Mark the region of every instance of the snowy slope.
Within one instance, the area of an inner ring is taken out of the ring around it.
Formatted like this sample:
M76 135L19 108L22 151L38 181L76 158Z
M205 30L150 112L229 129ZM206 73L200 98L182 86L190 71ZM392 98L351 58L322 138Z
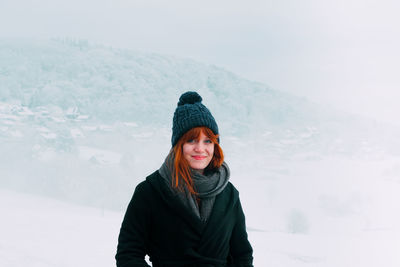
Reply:
M198 90L221 123L222 127L236 134L256 129L263 131L275 126L282 127L311 127L328 120L328 124L334 124L339 120L338 125L345 122L349 125L356 123L358 119L345 114L336 113L302 99L274 90L263 84L250 81L223 69L189 60L174 57L113 48L96 45L91 45L84 41L55 40L39 42L2 40L0 44L0 101L18 103L31 109L45 106L55 108L63 111L78 112L103 121L125 120L168 126L179 94L187 90Z
M232 172L231 180L238 187L247 218L249 234L254 245L256 266L399 266L399 228L400 146L398 129L314 104L269 88L262 84L246 80L228 71L190 60L94 45L81 41L16 41L2 40L0 44L0 189L0 201L2 216L0 231L0 266L22 266L28 263L33 266L109 266L113 264L116 236L123 213L136 185L161 165L170 148L172 114L179 95L189 89L198 90L217 119L221 134L221 144ZM9 189L31 194L12 193ZM54 199L37 197L38 193Z
M127 122L136 125L170 129L172 115L179 95L186 90L197 90L203 97L205 102L215 116L224 136L262 138L269 150L279 154L282 150L294 152L309 150L321 152L348 153L362 152L379 153L383 150L398 153L400 146L397 136L399 131L375 122L330 109L270 88L263 84L247 80L226 70L187 59L93 45L85 41L64 40L40 41L28 40L24 41L0 40L0 102L13 106L1 106L1 129L11 131L10 135L16 137L21 136L21 129L7 128L13 121L24 119L24 124L29 120L36 125L43 126L51 132L46 136L67 145L73 137L84 136L85 129L78 123L90 120L96 124L113 124L117 122ZM71 126L67 125L68 130L58 134L53 132L63 130L63 122L69 124L72 120L76 127L71 130ZM86 129L95 125L85 125Z
M228 160L236 161L243 169L257 166L260 174L270 159L293 160L304 159L317 160L328 155L381 159L389 155L400 155L398 131L384 125L318 106L303 99L294 97L269 88L262 84L246 80L228 71L190 60L88 44L84 41L59 40L47 41L20 41L1 40L0 45L0 160L0 185L25 191L39 193L90 205L121 209L135 183L161 164L170 147L170 131L173 111L180 93L188 89L198 90L220 125L221 141Z
M269 88L262 84L246 80L223 69L186 59L119 49L70 40L35 41L29 40L22 41L0 40L0 139L1 185L31 192L36 192L84 203L112 208L120 207L124 198L114 200L115 192L121 192L125 196L132 187L131 179L141 179L151 170L158 167L170 148L170 131L173 111L179 95L187 89L198 90L219 122L222 144L228 159L242 158L238 161L245 169L255 164L264 166L269 158L279 158L283 160L316 159L329 155L381 159L389 155L400 155L399 130L381 124L329 109Z

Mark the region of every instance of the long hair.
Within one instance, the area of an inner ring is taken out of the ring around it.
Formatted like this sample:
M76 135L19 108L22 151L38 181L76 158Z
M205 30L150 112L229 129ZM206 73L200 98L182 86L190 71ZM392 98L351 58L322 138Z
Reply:
M214 152L213 157L209 164L205 170L206 172L212 170L219 168L222 164L224 160L223 152L219 144L218 140L218 136L213 133L211 129L204 127L197 127L193 128L187 132L178 140L177 144L173 147L174 157L174 165L173 182L173 186L181 190L182 190L183 185L186 185L191 194L197 194L194 189L193 185L193 181L191 177L191 170L188 161L184 158L183 153L183 145L190 140L198 139L201 132L205 135L211 140L214 145Z

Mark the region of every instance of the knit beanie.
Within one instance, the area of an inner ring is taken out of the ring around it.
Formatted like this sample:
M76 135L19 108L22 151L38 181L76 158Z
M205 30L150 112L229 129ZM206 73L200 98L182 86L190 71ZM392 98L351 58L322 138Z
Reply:
M179 139L188 131L193 128L203 126L207 127L212 130L214 134L218 135L218 127L216 122L210 111L201 103L202 99L200 95L196 92L188 91L181 95L177 104L177 107L174 113L173 121L172 134L171 143L172 141L172 147L175 146Z

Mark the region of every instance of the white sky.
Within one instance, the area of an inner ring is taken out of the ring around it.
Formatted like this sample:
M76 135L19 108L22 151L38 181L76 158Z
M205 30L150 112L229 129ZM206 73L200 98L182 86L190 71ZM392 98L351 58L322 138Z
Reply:
M108 44L112 46L186 57L223 67L249 79L263 82L275 89L287 91L332 106L399 124L397 117L400 112L400 107L397 103L400 98L399 64L400 60L400 15L400 2L393 0L337 0L333 1L315 0L289 0L273 1L263 0L231 1L147 0L30 0L0 0L0 38L21 37L43 38L60 37L82 38L97 43Z

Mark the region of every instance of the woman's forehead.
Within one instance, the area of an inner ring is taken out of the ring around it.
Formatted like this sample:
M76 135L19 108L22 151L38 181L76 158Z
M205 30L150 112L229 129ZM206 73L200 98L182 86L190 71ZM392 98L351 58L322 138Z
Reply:
M194 129L190 132L189 137L189 138L194 139L200 139L198 138L203 137L210 138L210 137L207 133L207 131L203 128L205 127L200 127L196 128L192 128Z

